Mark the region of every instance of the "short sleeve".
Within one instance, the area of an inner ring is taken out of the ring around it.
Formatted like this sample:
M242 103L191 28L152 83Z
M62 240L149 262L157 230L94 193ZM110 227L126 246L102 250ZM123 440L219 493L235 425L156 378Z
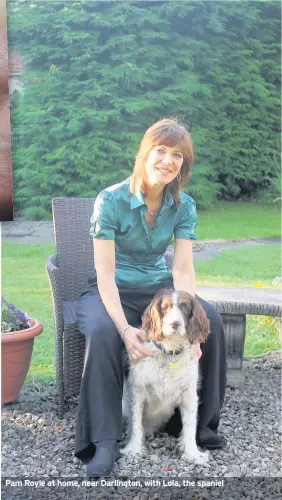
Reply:
M116 212L111 194L103 190L97 197L94 204L94 210L93 214L90 219L91 225L90 229L89 234L95 238L106 240L114 240L117 226L116 219Z
M178 215L174 229L174 235L175 239L186 239L197 240L198 238L194 232L197 220L196 204L192 197L186 195L180 206Z

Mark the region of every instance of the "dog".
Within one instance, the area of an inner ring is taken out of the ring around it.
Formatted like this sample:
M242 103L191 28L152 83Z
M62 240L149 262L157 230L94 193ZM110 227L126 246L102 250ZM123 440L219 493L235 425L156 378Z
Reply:
M182 456L185 460L199 464L205 464L208 460L208 452L201 452L196 445L196 434L198 399L197 390L199 381L198 362L195 356L195 344L205 342L210 332L210 326L209 321L199 301L186 292L176 292L172 289L162 289L157 294L145 311L142 317L142 329L148 334L148 341L144 345L154 351L154 357L147 357L135 362L130 361L128 378L125 382L123 405L123 412L130 420L131 434L128 444L121 452L125 454L131 454L136 455L145 452L144 441L146 433L160 430L164 424L168 422L177 406L180 410L183 427L179 440ZM126 398L130 403L130 407L126 406Z

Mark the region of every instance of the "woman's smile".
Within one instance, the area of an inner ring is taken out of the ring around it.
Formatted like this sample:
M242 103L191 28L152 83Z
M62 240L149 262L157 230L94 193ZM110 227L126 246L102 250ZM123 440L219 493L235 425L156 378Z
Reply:
M158 171L159 171L163 174L171 174L172 172L173 171L164 167L156 167Z

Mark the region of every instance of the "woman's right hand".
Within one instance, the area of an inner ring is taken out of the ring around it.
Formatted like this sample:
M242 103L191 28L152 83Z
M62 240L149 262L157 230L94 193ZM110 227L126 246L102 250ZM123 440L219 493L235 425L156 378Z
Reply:
M154 357L153 351L143 346L140 340L144 342L147 341L147 336L145 332L137 328L131 327L125 331L123 338L130 360L134 361L138 361L148 356Z

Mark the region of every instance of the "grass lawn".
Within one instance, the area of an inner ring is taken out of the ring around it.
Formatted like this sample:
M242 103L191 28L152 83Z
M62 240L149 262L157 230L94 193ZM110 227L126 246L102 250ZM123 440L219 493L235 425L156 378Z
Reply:
M233 250L227 250L223 251L210 261L195 261L195 268L198 286L215 284L229 286L234 286L262 288L278 288L272 285L273 278L281 275L281 245L277 244L272 246L262 245L259 247L251 247ZM251 315L247 316L246 335L244 355L256 355L282 347L279 339L280 327L280 319L276 318Z
M39 380L51 379L55 377L55 360L52 303L48 278L45 268L45 262L48 256L55 252L55 244L42 244L34 245L10 243L3 242L2 247L2 293L6 299L30 315L42 321L45 329L40 336L35 338L35 342L31 368L28 375L28 380L32 379ZM280 245L264 246L244 249L224 251L211 261L195 261L195 266L198 285L218 284L225 285L258 286L265 288L274 288L271 283L273 279L281 274ZM258 354L279 348L278 319L255 316L248 316L247 321L247 334L245 346L245 355Z
M274 206L242 202L238 203L234 202L219 202L212 209L198 211L198 219L195 232L200 239L226 239L231 240L235 239L263 237L280 237L281 233L281 219L280 206Z
M194 265L197 277L197 285L208 285L243 286L269 288L277 288L271 284L275 277L281 275L281 244L275 244L273 245L260 245L257 247L247 247L234 250L223 250L213 259L205 261L195 261Z
M44 327L43 333L39 336L35 338L32 360L32 364L28 375L28 379L33 377L38 380L43 379L51 379L55 377L55 355L53 321L53 310L49 282L45 267L45 263L48 256L55 253L55 244L49 244L32 245L24 244L8 243L2 242L2 295L9 301L32 317L36 318L42 322Z
M2 242L2 293L6 299L30 315L42 321L44 328L43 332L35 341L31 368L27 379L51 379L55 377L55 358L52 302L49 283L45 267L45 263L48 256L55 253L55 244L20 244ZM234 250L223 251L215 258L210 261L195 261L195 266L198 285L206 285L213 284L264 287L271 288L273 279L281 274L280 244L270 246L264 246ZM222 202L207 210L198 211L198 221L196 229L196 233L200 239L225 239L229 240L245 238L280 237L281 219L279 207L254 203L238 203ZM247 321L247 334L245 346L245 355L262 353L270 350L279 348L278 333L278 320L259 316L248 316Z

